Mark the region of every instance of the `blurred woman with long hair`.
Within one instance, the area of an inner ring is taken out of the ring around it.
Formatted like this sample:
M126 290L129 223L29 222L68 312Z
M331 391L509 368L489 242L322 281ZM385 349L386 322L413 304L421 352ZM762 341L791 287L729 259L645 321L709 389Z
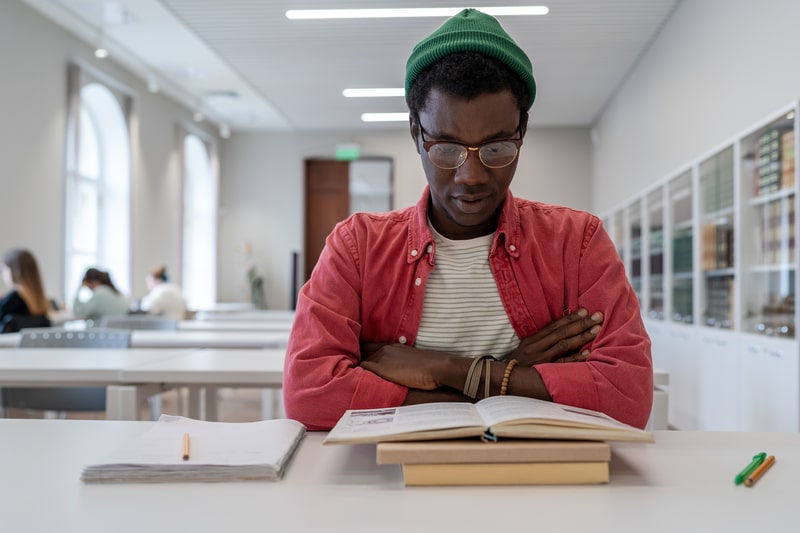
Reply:
M2 271L3 282L11 289L0 301L0 323L4 324L14 317L42 317L46 319L49 309L49 303L45 293L36 259L30 251L20 248L16 248L7 252L3 258ZM49 324L49 320L40 320L39 325Z

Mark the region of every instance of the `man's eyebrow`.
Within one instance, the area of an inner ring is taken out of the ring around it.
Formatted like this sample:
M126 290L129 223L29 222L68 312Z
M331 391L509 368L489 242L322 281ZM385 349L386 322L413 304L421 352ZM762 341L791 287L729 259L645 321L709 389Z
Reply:
M451 134L444 132L433 132L424 127L426 135L430 137L432 140L443 141L448 141L458 143L467 146L474 146ZM477 143L477 145L484 144L496 140L503 140L516 137L518 130L516 129L512 132L498 132L486 137Z

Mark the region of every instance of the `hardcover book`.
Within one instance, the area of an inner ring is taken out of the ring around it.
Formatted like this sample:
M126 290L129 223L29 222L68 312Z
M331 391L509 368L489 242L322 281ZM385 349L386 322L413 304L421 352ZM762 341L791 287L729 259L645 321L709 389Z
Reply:
M376 409L347 410L324 440L324 444L341 443L359 443L447 439L473 437L491 441L504 438L548 439L653 442L652 433L620 422L600 412L525 397L509 396L492 396L474 404L466 402L445 402Z

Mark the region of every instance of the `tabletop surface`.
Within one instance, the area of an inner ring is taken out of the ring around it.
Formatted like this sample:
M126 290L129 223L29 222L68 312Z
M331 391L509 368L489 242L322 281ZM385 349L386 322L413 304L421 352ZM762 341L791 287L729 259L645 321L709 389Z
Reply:
M123 380L128 383L145 382L164 382L192 384L213 384L223 386L227 384L235 384L240 386L244 384L280 386L282 382L285 354L285 349L217 349L209 348L186 352L178 357L155 359L127 369L123 375Z
M9 348L0 350L0 383L10 384L29 381L45 384L49 382L64 383L73 380L84 384L95 383L102 384L121 381L121 371L141 365L171 359L180 359L197 350L181 349L90 348Z
M275 330L263 330L182 330L174 331L166 330L134 330L131 335L131 347L137 348L281 348L287 345L289 334L289 329ZM18 346L20 339L20 333L0 334L0 348L8 348Z
M207 532L264 530L279 531L374 531L387 532L430 531L495 532L501 522L503 531L648 532L710 531L739 532L796 530L794 482L800 472L800 433L769 433L655 432L655 444L612 444L611 476L608 485L504 487L404 487L399 465L375 465L375 445L321 446L323 433L308 433L283 481L259 482L86 485L78 481L82 466L102 461L107 454L151 426L149 422L58 420L0 420L0 515L9 531L57 531L108 532L174 531ZM733 479L755 453L763 451L776 455L776 464L754 487L734 486Z
M220 348L272 348L285 347L288 341L289 330L277 331L178 331L156 330L133 330L131 337L131 347L199 347Z
M142 383L167 382L172 383L230 385L279 386L282 382L285 349L186 349L144 348L114 349L56 348L9 348L0 351L0 385L17 385Z
M183 331L260 331L289 332L292 326L292 322L284 320L275 321L265 320L183 320L178 322L178 330Z

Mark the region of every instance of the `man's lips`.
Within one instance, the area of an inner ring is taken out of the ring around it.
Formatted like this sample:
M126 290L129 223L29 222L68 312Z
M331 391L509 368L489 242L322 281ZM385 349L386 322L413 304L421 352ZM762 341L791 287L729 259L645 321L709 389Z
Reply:
M462 212L471 214L481 211L487 203L490 195L481 194L479 195L463 194L465 195L457 195L453 196L453 200Z

